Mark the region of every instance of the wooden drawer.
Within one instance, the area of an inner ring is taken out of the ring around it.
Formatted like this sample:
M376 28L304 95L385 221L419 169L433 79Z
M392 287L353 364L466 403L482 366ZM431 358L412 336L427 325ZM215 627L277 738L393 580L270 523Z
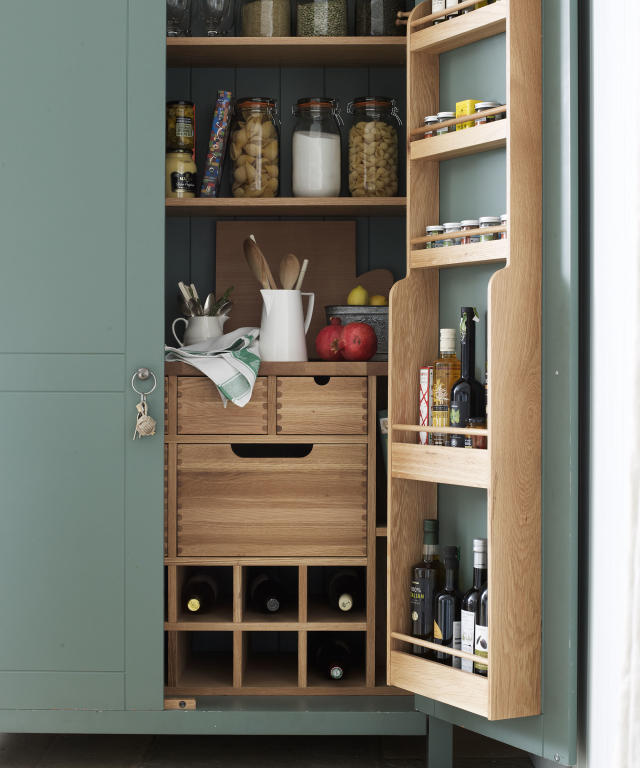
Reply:
M231 403L224 407L216 386L207 377L179 377L178 382L178 434L267 434L267 377L259 377L256 381L251 400L246 406L240 408Z
M277 382L277 433L284 434L367 434L367 377L317 377L278 377Z
M228 445L183 444L178 446L178 556L266 557L359 556L366 555L367 462L367 446L350 444L294 445Z

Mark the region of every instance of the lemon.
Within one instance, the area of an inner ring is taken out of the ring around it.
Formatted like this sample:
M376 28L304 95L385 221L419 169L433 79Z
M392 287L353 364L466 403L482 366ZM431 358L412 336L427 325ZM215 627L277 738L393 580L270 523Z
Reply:
M347 300L348 305L354 305L359 306L368 305L369 301L369 296L368 292L365 288L358 284L348 295Z
M369 300L369 304L372 306L388 306L388 300L386 296L380 295L372 295Z

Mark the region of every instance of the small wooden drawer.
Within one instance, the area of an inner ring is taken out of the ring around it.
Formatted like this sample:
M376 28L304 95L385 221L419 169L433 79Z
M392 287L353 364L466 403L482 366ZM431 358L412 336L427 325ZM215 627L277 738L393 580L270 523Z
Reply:
M367 464L367 446L363 444L295 444L271 444L230 445L184 444L178 446L178 556L268 557L366 556Z
M266 434L268 426L267 417L267 377L259 377L256 381L250 402L241 409L230 402L225 409L215 384L206 377L179 377L178 382L178 434L186 435L207 434Z
M278 434L367 434L367 377L336 377L318 376L316 377L278 377L277 382L277 407L276 426Z

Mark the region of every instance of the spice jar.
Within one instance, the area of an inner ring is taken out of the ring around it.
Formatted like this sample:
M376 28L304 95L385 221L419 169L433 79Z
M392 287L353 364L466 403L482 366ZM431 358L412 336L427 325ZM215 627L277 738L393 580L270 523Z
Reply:
M186 149L176 149L166 153L166 164L165 193L167 198L196 198L196 180L197 168L191 151Z
M356 36L390 36L403 34L403 30L400 26L396 25L397 13L406 9L403 0L356 0Z
M461 220L461 230L464 231L478 229L479 225L479 220ZM465 236L461 238L461 244L468 244L480 242L480 235L474 235L472 236Z
M507 214L502 214L500 217L500 225L506 227L507 227L508 218ZM500 239L507 239L507 232L506 230L502 232L500 234Z
M450 120L455 119L455 112L449 111L440 111L437 115L438 122L442 122ZM456 125L451 125L453 126L449 126L437 129L437 135L445 134L456 130Z
M299 99L292 111L296 119L292 140L292 194L297 197L335 197L340 195L341 187L341 137L340 126L342 122L337 101L329 97L308 97Z
M297 36L347 36L347 0L297 0Z
M235 114L230 136L230 153L233 174L232 191L233 197L277 197L279 187L279 140L276 101L267 97L249 97L237 101Z
M195 107L193 102L187 101L173 101L166 104L166 150L181 149L186 149L192 151L194 148L194 139Z
M435 136L434 131L429 129L429 127L439 122L437 115L429 115L424 118L423 122L425 126L424 138Z
M398 140L397 127L402 124L396 107L395 100L387 97L358 97L350 104L348 110L354 116L349 135L349 188L351 195L356 197L369 196L394 196L398 194Z
M238 17L236 27L242 36L255 37L274 37L289 36L291 27L291 15L290 0L240 0L238 6Z
M486 101L482 102L477 102L475 106L476 113L479 113L501 106L500 102L492 101ZM505 113L498 113L500 114L479 116L474 120L475 126L479 125L497 120L503 119Z
M426 227L426 235L429 236L442 235L444 232L444 228L440 225L430 225ZM425 248L438 248L443 247L443 240L437 240L435 241L429 241L425 243Z
M500 226L500 218L493 216L479 217L479 226L481 229L486 228ZM493 232L488 234L480 236L480 241L483 242L487 241L491 241L498 238Z
M447 235L451 233L461 231L461 222L446 222L443 224L444 230L444 234ZM442 242L443 246L447 246L460 245L462 241L462 238L445 238Z

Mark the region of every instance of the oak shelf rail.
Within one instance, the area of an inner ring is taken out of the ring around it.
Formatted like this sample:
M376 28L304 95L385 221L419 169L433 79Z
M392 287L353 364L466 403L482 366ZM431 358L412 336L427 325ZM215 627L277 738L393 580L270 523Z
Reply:
M436 132L442 128L460 125L466 122L474 121L479 118L493 116L507 112L507 104L495 107L468 115L464 115L447 120L423 126L419 128L413 129L409 132L409 140L414 141L424 137L424 133L432 131ZM497 121L487 121L491 123ZM471 127L480 127L475 125ZM468 130L468 127L463 130Z
M507 0L498 0L496 2L466 14L445 21L440 24L411 32L409 44L411 53L425 52L431 54L439 54L506 32ZM411 25L416 22L410 22L410 28L414 29Z
M406 643L419 646L455 657L483 664L489 667L489 656L482 656L461 651L448 646L438 644L398 632L392 632L391 637Z
M415 443L405 443L393 441L391 456L391 474L393 478L480 488L489 488L490 472L489 450L485 449L463 449L444 446L423 445ZM463 430L455 430L454 434L462 434Z
M498 149L506 147L507 137L507 119L487 123L457 131L451 132L411 141L409 148L410 160L428 160L435 161L451 159Z

